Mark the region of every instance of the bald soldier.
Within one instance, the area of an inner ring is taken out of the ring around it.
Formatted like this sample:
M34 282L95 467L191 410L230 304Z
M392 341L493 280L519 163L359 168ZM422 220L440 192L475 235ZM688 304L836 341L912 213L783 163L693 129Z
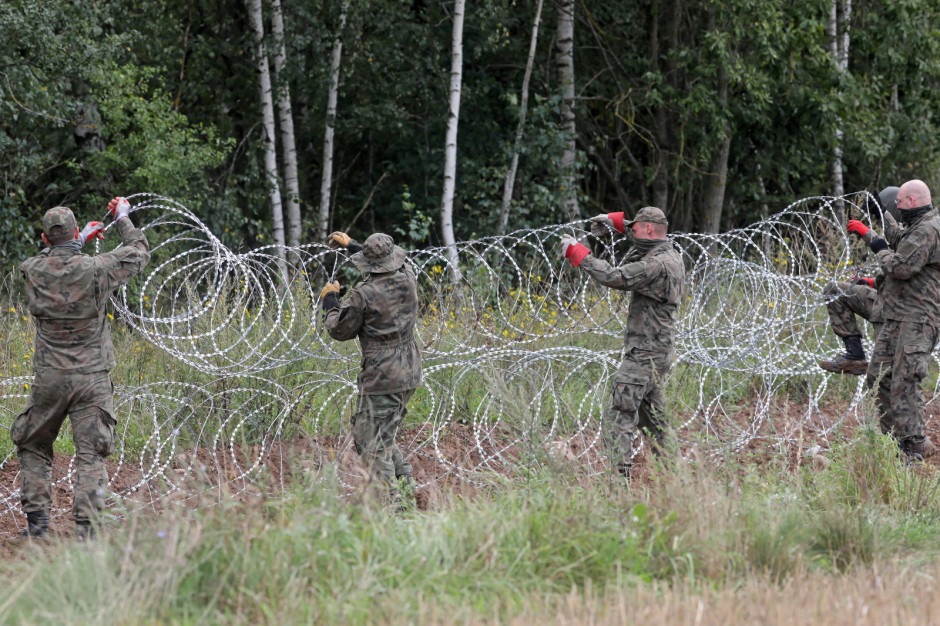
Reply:
M325 316L325 327L332 338L342 341L358 338L362 352L361 367L357 382L359 394L352 422L354 445L373 481L381 485L391 503L400 511L406 509L405 498L413 498L412 468L404 459L395 439L400 425L407 412L407 404L422 381L421 355L414 334L418 311L416 278L406 262L406 255L388 234L380 233L372 234L361 246L343 232L333 232L328 240L332 248L343 247L352 252L351 262L363 273L363 280L349 291L341 304L339 300L340 284L335 281L328 283L321 292L321 301Z
M869 388L878 385L877 398L882 432L893 434L909 461L922 461L925 451L925 405L922 382L926 374L931 353L938 340L940 324L940 216L932 206L929 188L921 180L911 180L901 186L896 197L900 224L904 228L893 242L887 241L857 219L848 222L848 231L861 237L870 245L884 275L884 284L881 291L884 325L876 341L866 375Z
M52 501L51 479L54 442L67 415L70 419L75 450L75 482L72 511L78 539L90 538L102 507L108 483L105 459L114 450L116 425L110 369L116 364L105 307L111 292L138 274L150 259L149 244L142 231L134 227L129 217L130 205L124 198L114 198L108 206L124 244L115 250L92 257L80 252L83 245L94 236L101 237L102 223L92 221L80 232L71 209L60 206L47 211L42 220L42 240L49 247L20 265L28 308L35 321L34 379L26 409L14 421L9 432L20 462L21 501L28 525L23 537L42 538L47 532Z
M587 247L568 237L562 239L564 256L574 267L578 267L601 284L609 288L633 292L625 327L623 363L614 377L611 404L602 426L610 462L620 474L629 480L638 428L643 428L655 439L654 452L660 453L663 445L665 404L662 387L663 379L675 358L675 330L680 302L685 290L686 278L682 258L667 238L668 221L660 208L646 207L638 211L633 221L625 222L623 213L610 213L592 218L591 231L598 236L611 229L632 239L634 246L620 266L615 267L593 256Z

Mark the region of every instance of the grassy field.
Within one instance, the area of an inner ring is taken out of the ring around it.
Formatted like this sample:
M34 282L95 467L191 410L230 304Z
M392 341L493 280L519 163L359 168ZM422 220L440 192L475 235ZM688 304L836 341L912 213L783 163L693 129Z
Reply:
M0 566L9 594L0 604L0 618L6 623L289 623L486 622L617 623L644 618L708 624L758 620L764 623L930 623L939 605L932 586L940 569L940 481L932 466L911 470L899 464L891 441L864 429L833 452L829 466L785 474L772 466L666 464L653 469L648 483L630 488L615 479L585 476L574 466L546 463L521 481L479 475L486 485L473 498L441 497L433 510L393 517L365 493L349 499L329 476L297 485L282 496L203 507L169 505L156 515L138 514L106 530L100 542L90 546L67 543L24 547Z

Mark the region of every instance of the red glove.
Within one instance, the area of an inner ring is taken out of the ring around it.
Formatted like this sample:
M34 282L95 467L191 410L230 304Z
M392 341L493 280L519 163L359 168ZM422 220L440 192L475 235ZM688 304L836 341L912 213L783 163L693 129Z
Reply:
M562 242L563 250L565 258L568 259L573 267L578 267L584 259L584 258L590 254L590 249L578 242L574 239L570 237L563 237Z
M858 235L859 237L863 237L867 234L870 229L864 224L860 220L848 220L847 229L849 233Z
M614 228L621 233L625 233L624 218L624 212L618 212L616 213L608 213L607 216L613 223Z
M130 209L130 204L124 197L116 197L110 201L108 205L108 212L111 213L115 222L129 215Z
M104 239L103 231L104 229L104 224L99 221L91 221L80 231L79 236L80 240L83 246L90 239L96 237L100 239Z
M855 282L860 285L865 284L872 288L875 288L875 283L874 279L867 277L858 277Z

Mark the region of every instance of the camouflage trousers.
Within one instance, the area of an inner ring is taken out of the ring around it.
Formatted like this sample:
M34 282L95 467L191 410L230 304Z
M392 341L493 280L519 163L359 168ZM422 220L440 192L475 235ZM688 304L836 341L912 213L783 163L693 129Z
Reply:
M656 439L657 447L663 444L665 402L662 386L662 374L668 370L669 362L664 359L637 359L632 353L623 363L614 377L611 402L603 426L604 440L611 465L623 474L629 474L634 454L634 442L638 434L638 427L646 430Z
M397 393L378 395L359 394L351 423L355 448L372 480L389 487L389 496L396 501L399 496L397 479L412 474L412 466L406 462L395 440L399 426L407 413L407 405L416 390L412 390Z
M51 484L54 442L66 417L70 417L75 451L76 480L73 497L73 518L77 521L94 520L102 508L108 482L105 458L112 453L115 443L115 425L113 401L113 388L108 371L85 374L74 374L56 371L36 372L26 410L14 420L10 430L11 439L16 446L20 465L21 487L21 502L24 512L50 512L52 505L52 488Z
M899 442L919 443L925 440L925 401L922 384L927 372L932 350L938 339L938 329L922 323L887 320L884 325L874 347L867 371L867 382L870 389L877 383L877 403L880 415L881 432L893 434Z
M859 316L872 323L876 339L879 334L883 323L881 317L877 290L866 285L858 285L846 282L827 283L822 291L827 300L827 309L831 327L837 336L844 338L855 335L862 336L856 317Z

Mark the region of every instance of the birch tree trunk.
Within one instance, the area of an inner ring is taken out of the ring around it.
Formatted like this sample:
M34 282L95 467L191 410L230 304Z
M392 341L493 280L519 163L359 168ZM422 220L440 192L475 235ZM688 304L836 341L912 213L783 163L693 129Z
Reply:
M282 9L280 0L271 0L273 12L272 17L272 29L275 40L274 68L278 84L276 92L281 140L282 158L284 165L284 182L287 194L286 202L287 214L287 244L293 247L299 246L301 239L301 218L299 196L298 170L289 82L284 71L286 63L286 49Z
M320 217L319 232L320 240L324 242L329 232L334 140L334 130L337 106L339 74L343 42L342 37L346 22L349 5L349 0L343 0L340 12L340 20L338 29L334 39L331 57L330 78L323 147L323 167L321 180L319 216Z
M519 149L524 131L529 91L529 85L535 58L538 36L543 5L543 0L538 0L532 30L529 51L521 90L519 119L514 140L511 163L505 179L499 221L497 228L497 235L505 234L508 222L510 206L519 159Z
M277 171L275 139L275 124L270 71L263 41L264 35L261 0L245 0L255 46L254 52L259 83L260 99L262 110L262 119L264 150L264 167L272 215L272 235L274 243L278 245L276 253L280 261L279 268L285 285L287 281L284 246L285 242L283 212Z
M562 0L558 8L557 23L556 64L563 95L561 106L562 128L565 135L565 146L561 160L563 192L563 200L568 217L572 221L580 218L575 171L576 143L574 67L573 58L574 16L575 0Z
M832 0L827 28L827 33L830 39L830 52L840 77L848 71L848 65L850 41L850 30L849 23L851 15L852 0ZM832 158L831 162L832 190L833 195L839 197L844 194L843 167L843 156L844 134L841 116L837 114Z
M447 248L448 261L452 278L456 284L461 276L458 264L458 257L453 225L453 208L455 188L457 151L457 136L462 80L462 40L465 6L465 0L455 0L452 40L452 59L449 92L449 106L445 148L444 180L441 207L441 225L443 242Z

